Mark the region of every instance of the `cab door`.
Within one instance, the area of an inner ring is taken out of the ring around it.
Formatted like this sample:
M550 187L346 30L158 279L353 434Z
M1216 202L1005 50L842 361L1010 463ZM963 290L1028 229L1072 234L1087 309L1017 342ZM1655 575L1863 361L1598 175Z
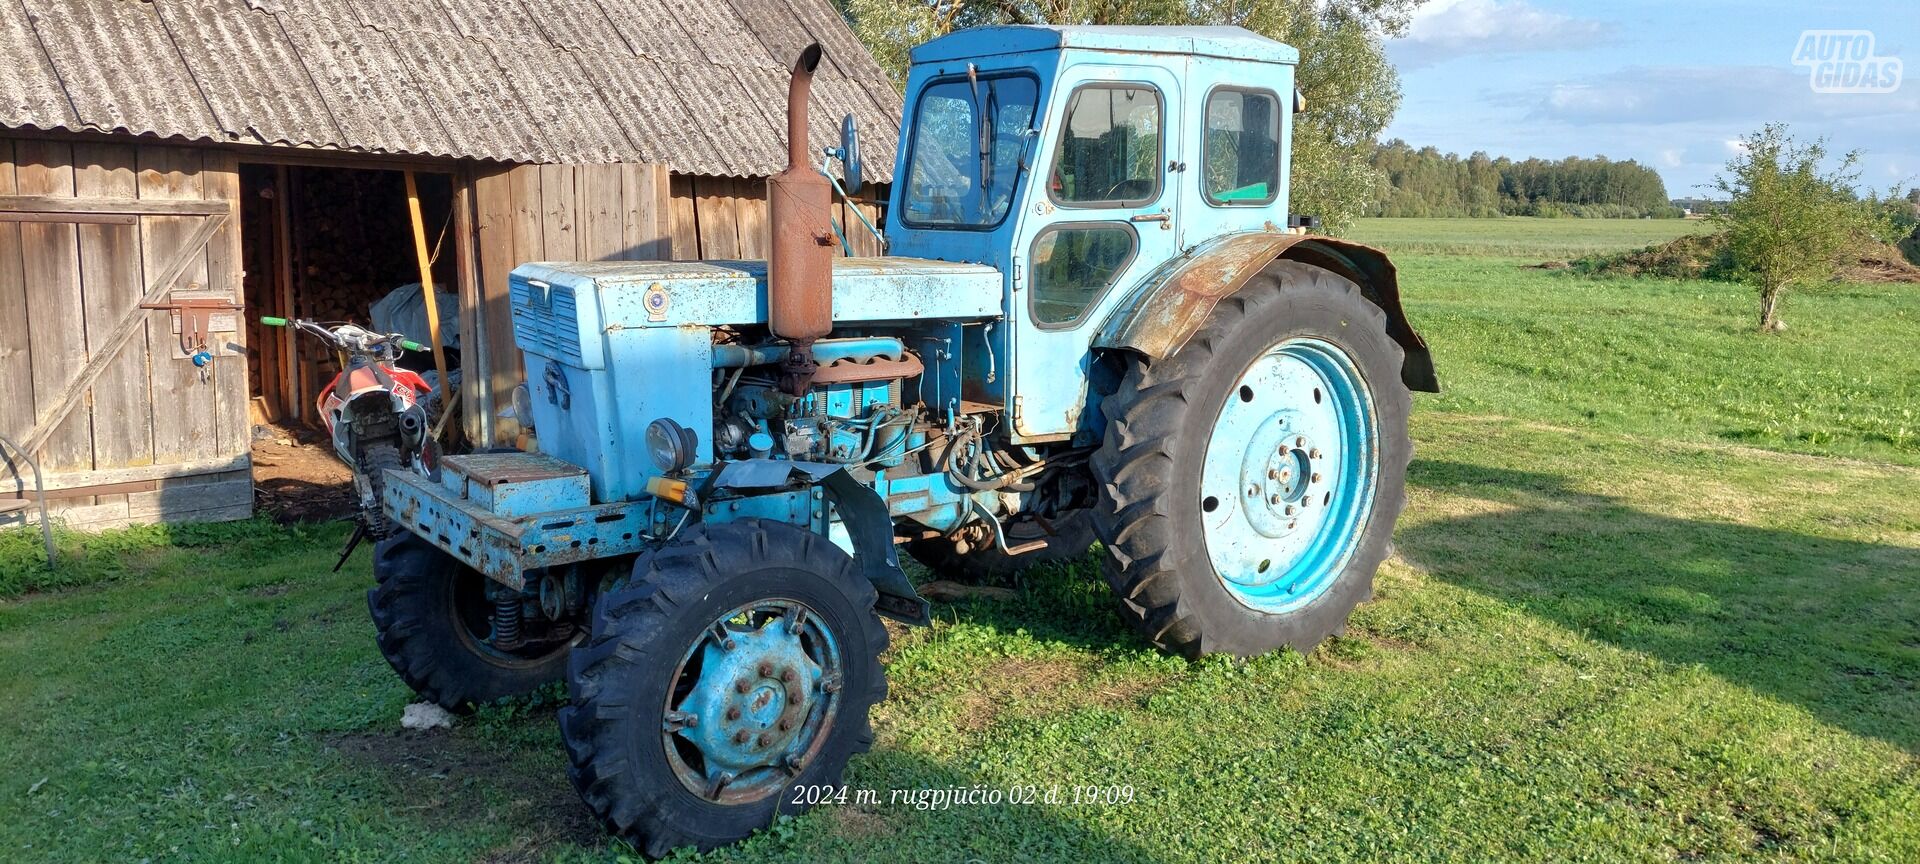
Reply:
M1013 283L1009 314L1012 326L1008 407L1016 438L1028 441L1062 440L1086 428L1088 348L1101 322L1131 284L1180 252L1179 171L1182 165L1182 59L1156 58L1173 62L1147 66L1101 63L1070 64L1061 71L1032 167L1034 184L1014 239Z

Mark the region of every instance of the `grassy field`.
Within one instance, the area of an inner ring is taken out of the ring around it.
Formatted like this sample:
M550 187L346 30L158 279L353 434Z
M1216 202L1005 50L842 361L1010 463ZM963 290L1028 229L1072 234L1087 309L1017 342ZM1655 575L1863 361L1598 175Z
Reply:
M1538 260L1575 258L1597 252L1616 251L1667 242L1684 234L1709 230L1708 224L1699 220L1663 219L1555 219L1532 217L1506 217L1498 219L1409 218L1360 218L1352 234L1354 239L1394 251L1398 255L1436 255L1525 256Z
M1408 307L1434 348L1447 393L1416 398L1410 500L1391 559L1348 634L1311 655L1191 663L1158 655L1115 622L1091 561L1034 572L1013 600L937 604L935 627L896 634L874 752L853 762L847 782L879 793L880 803L822 807L697 861L1816 861L1920 861L1920 351L1920 296L1903 287L1847 287L1794 298L1784 337L1750 333L1751 298L1736 286L1592 280L1522 267L1566 248L1634 242L1620 223L1565 219L1546 226L1512 220L1363 227L1388 248L1490 248L1508 255L1403 255ZM86 555L56 574L31 569L32 537L0 535L0 591L65 586L0 603L1 860L613 861L631 855L585 820L563 775L551 694L485 710L447 734L402 734L396 721L409 696L374 651L364 605L365 552L338 575L327 573L341 530L247 524L86 540ZM888 802L890 791L979 786L1128 786L1128 804L922 808Z

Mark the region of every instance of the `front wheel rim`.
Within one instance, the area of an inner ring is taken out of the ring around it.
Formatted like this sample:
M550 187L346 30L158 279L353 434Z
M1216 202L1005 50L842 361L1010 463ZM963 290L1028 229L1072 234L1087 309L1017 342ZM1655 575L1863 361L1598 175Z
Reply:
M831 735L845 674L841 651L831 629L808 605L792 599L768 599L745 604L720 617L697 638L673 673L662 730L663 745L674 772L686 790L714 803L743 804L759 801L789 786L817 755Z
M1213 425L1206 450L1199 505L1205 544L1213 571L1236 602L1260 612L1285 614L1311 603L1329 590L1356 551L1371 510L1378 473L1379 434L1371 394L1356 366L1342 349L1324 340L1302 336L1280 342L1257 357L1234 382Z

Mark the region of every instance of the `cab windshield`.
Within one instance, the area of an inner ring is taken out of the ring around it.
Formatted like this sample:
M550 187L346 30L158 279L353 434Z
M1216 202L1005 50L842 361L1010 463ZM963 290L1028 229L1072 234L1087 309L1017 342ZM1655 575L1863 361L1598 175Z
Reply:
M910 145L903 202L903 221L913 226L932 227L989 228L998 225L1008 213L1021 168L1021 156L1033 131L1038 85L1036 78L1021 74L947 78L929 85L921 94L914 118L914 136Z

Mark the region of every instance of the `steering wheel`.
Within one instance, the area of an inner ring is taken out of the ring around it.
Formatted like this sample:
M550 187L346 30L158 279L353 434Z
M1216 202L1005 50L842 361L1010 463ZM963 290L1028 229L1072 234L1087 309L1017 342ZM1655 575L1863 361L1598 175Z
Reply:
M1153 181L1145 178L1129 178L1120 181L1108 188L1100 200L1107 201L1129 201L1144 198L1153 191ZM1120 194L1124 192L1132 194Z

